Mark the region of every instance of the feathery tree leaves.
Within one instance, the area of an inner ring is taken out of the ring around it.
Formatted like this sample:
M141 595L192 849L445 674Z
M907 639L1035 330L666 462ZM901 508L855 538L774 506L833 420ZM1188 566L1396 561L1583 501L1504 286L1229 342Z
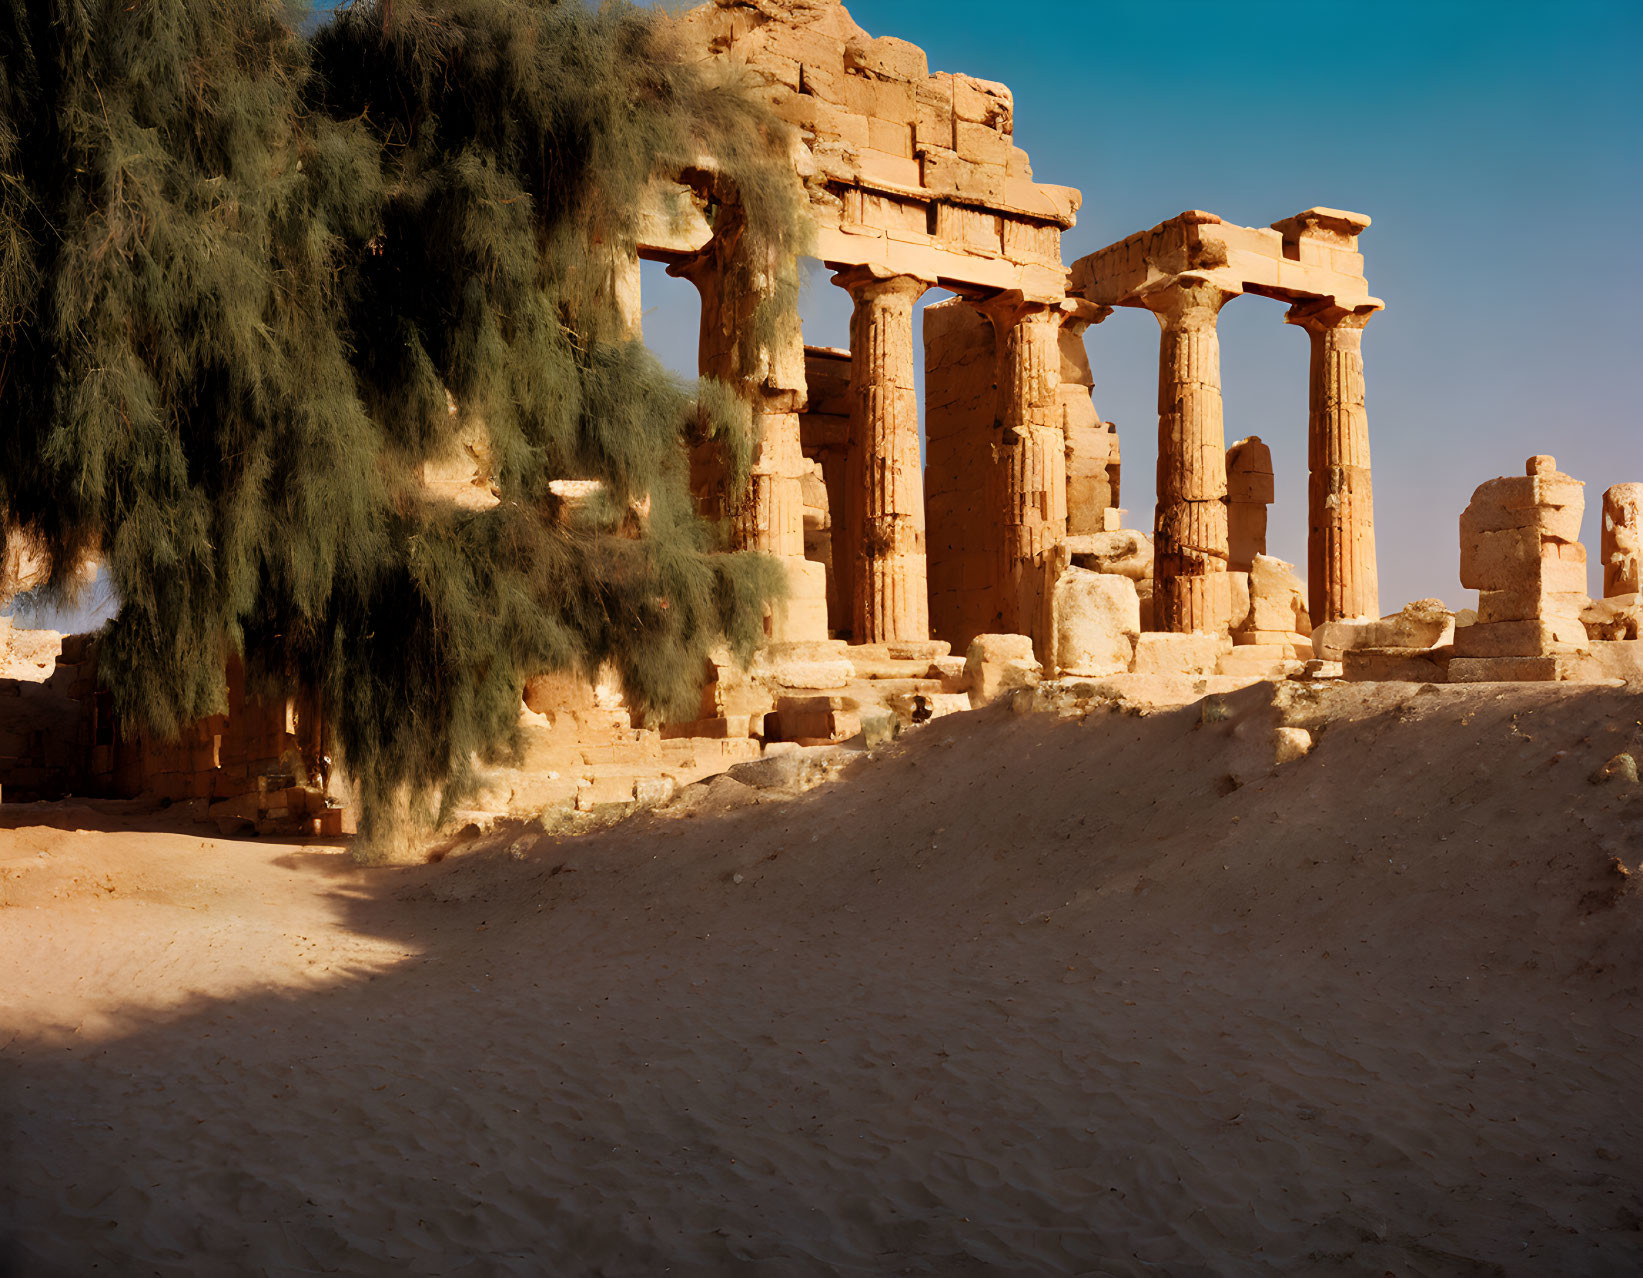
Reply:
M692 171L738 197L757 247L788 261L801 245L801 198L780 127L756 96L683 57L664 18L621 2L591 9L576 0L359 0L308 37L276 0L0 0L0 521L44 538L64 589L84 554L101 554L123 607L101 643L101 673L128 724L161 735L222 706L230 650L264 683L318 689L342 759L359 784L367 826L407 793L460 793L473 756L495 760L513 748L521 685L532 674L614 663L642 712L690 712L706 651L722 637L750 649L779 578L768 559L725 553L692 508L683 442L714 430L745 457L749 415L733 394L677 383L622 326L609 280L654 182ZM488 462L495 504L461 507L426 489L423 470L466 445ZM601 480L602 499L568 511L550 486L562 478Z

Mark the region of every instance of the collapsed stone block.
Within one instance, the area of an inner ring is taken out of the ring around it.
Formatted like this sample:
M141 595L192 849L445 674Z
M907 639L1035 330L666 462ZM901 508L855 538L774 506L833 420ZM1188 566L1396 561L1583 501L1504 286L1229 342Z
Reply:
M1031 637L1012 634L981 634L971 641L966 660L966 671L970 684L971 705L979 708L1012 691L1036 686L1040 680L1042 668L1036 658Z
M1584 592L1586 555L1578 539L1584 507L1583 483L1557 471L1553 457L1536 455L1526 462L1526 475L1494 479L1478 487L1460 520L1461 584L1480 591L1476 623L1456 630L1454 646L1458 658L1542 657L1585 646L1588 637L1581 616L1589 601ZM1452 677L1465 682L1482 678L1477 668L1451 666ZM1524 666L1513 678L1563 677L1533 674L1543 667Z
M1138 582L1151 579L1153 572L1153 548L1150 540L1144 533L1134 530L1116 530L1067 537L1065 544L1072 563L1075 567L1102 574L1117 574Z
M1627 483L1611 486L1603 495L1600 549L1603 578L1604 597L1643 593L1643 483Z
M1262 554L1254 557L1249 573L1250 611L1246 630L1283 632L1307 637L1311 632L1311 623L1307 612L1305 588L1292 565L1275 557Z
M1059 674L1095 677L1127 672L1133 660L1135 642L1140 630L1139 600L1134 582L1125 576L1097 573L1075 567L1066 569L1056 583L1053 599L1054 621L1054 665Z
M1438 599L1426 599L1409 603L1400 613L1375 621L1345 620L1327 623L1316 628L1311 635L1316 654L1321 660L1341 661L1346 652L1382 649L1393 650L1424 650L1453 642L1455 617Z
M1210 675L1216 672L1221 657L1232 650L1232 642L1227 636L1201 633L1185 634L1162 632L1146 632L1138 635L1131 671L1136 674L1185 674Z
M1581 619L1590 641L1619 641L1643 638L1643 594L1632 593L1612 596L1591 602L1582 610Z

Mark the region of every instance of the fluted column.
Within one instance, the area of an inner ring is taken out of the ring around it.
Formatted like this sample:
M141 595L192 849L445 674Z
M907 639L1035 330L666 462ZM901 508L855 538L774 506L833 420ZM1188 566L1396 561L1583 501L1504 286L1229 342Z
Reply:
M1309 406L1309 523L1308 556L1309 609L1314 625L1341 619L1379 616L1370 456L1361 343L1372 309L1348 310L1322 302L1294 306L1285 318L1308 331L1311 343Z
M1007 632L1030 635L1041 660L1048 661L1055 548L1065 538L1067 527L1065 434L1059 396L1061 363L1060 332L1065 317L1060 303L1033 301L1016 294L1003 295L983 305L998 333L1000 438L996 458L1003 479L1002 624Z
M705 514L730 520L733 547L800 561L804 556L802 478L804 466L798 418L806 398L802 333L797 307L797 278L767 255L751 251L739 208L722 206L714 239L693 258L670 267L670 273L690 279L703 299L698 366L703 376L723 382L748 404L752 417L753 456L748 490L743 501L729 509L719 504L724 486L722 450L714 447L693 458L693 484Z
M1142 300L1158 319L1162 328L1159 373L1159 436L1155 530L1155 624L1159 630L1185 633L1218 631L1225 626L1211 578L1228 570L1227 484L1217 320L1220 308L1235 295L1206 282L1183 279L1152 292Z
M844 546L853 559L853 638L857 644L929 639L924 493L919 438L912 317L915 304L930 284L909 276L879 276L861 268L839 274L835 281L850 291L854 304L851 333L852 421L847 463L847 485L853 495L847 506Z

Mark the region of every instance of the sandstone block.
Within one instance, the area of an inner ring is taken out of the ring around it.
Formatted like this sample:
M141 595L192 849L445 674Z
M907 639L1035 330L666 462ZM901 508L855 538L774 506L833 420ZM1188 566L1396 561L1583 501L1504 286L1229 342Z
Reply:
M1579 617L1592 600L1583 592L1552 592L1536 589L1479 590L1478 623L1483 624L1542 619Z
M1606 597L1643 592L1643 483L1627 483L1611 486L1603 495L1600 548L1603 577L1603 592Z
M1279 766L1302 759L1310 753L1313 747L1313 737L1307 729L1295 727L1280 727L1275 731L1274 754L1274 764Z
M954 133L955 141L953 145L960 157L973 163L1003 168L1008 165L1011 144L1007 137L987 125L960 120L956 122Z
M1594 641L1589 644L1589 651L1574 664L1584 678L1601 679L1620 679L1632 685L1643 685L1643 639L1631 639Z
M1285 678L1304 669L1304 662L1296 658L1290 648L1280 645L1242 645L1224 652L1218 663L1216 673L1222 676L1266 679Z
M1144 533L1132 529L1087 534L1067 538L1065 544L1074 566L1097 573L1122 575L1138 582L1150 578L1153 572L1153 554L1151 542Z
M1442 683L1446 681L1452 650L1448 648L1435 649L1421 648L1402 649L1378 647L1346 650L1342 664L1343 677L1349 681Z
M1306 589L1291 564L1269 555L1258 555L1253 559L1249 576L1250 610L1247 628L1258 630L1292 632L1305 636L1311 633L1311 622L1306 610Z
M1591 601L1580 614L1589 639L1601 641L1631 640L1643 638L1643 594L1633 593L1612 596L1604 599Z
M1220 634L1145 632L1138 636L1131 671L1136 674L1188 674L1209 675L1215 673L1221 657L1233 648L1230 639Z
M1035 656L1031 638L1023 635L1007 634L982 634L971 641L966 660L966 670L970 685L970 698L975 707L983 706L1014 690L1036 686L1041 676L1041 667Z
M924 51L908 41L886 36L869 40L853 39L844 47L844 63L847 71L866 75L874 79L911 84L923 83L928 77L928 60Z
M1546 536L1535 527L1463 534L1461 545L1461 584L1469 589L1492 589L1537 588L1562 592L1585 591L1587 554L1581 543Z
M1488 623L1481 622L1457 629L1454 644L1456 657L1505 657L1546 655L1559 648L1574 649L1585 647L1588 642L1584 626L1577 617Z
M1551 682L1567 680L1572 672L1571 658L1564 655L1538 656L1456 657L1448 665L1448 679L1453 683L1512 682Z
M1340 621L1329 623L1314 630L1312 637L1315 650L1321 659L1340 661L1345 652L1370 649L1427 649L1452 642L1455 617L1436 599L1427 599L1408 604L1400 613L1375 621Z
M1139 601L1134 582L1122 575L1097 573L1074 567L1063 572L1055 586L1053 601L1055 665L1058 673L1094 677L1127 672L1133 660L1136 636L1140 633Z
M1569 476L1553 472L1499 478L1486 482L1475 491L1471 502L1461 517L1462 541L1475 533L1520 528L1537 528L1544 534L1569 542L1578 541L1584 509L1583 483Z

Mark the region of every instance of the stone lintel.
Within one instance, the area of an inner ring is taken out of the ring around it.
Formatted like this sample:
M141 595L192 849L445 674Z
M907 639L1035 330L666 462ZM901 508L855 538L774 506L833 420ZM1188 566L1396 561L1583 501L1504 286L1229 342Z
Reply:
M1190 211L1078 260L1071 269L1071 292L1098 304L1109 306L1144 306L1146 295L1169 285L1178 277L1194 277L1232 294L1250 292L1295 303L1325 298L1350 311L1380 308L1379 300L1369 296L1361 258L1350 242L1330 232L1307 233L1289 240L1281 230L1235 226L1202 211Z
M1066 296L1066 272L1065 267L1014 262L1002 257L986 257L945 248L936 240L916 244L907 240L853 234L839 227L820 226L817 230L815 256L837 273L856 267L872 268L886 276L905 275L928 280L953 292L1017 290L1036 298L1058 302Z

